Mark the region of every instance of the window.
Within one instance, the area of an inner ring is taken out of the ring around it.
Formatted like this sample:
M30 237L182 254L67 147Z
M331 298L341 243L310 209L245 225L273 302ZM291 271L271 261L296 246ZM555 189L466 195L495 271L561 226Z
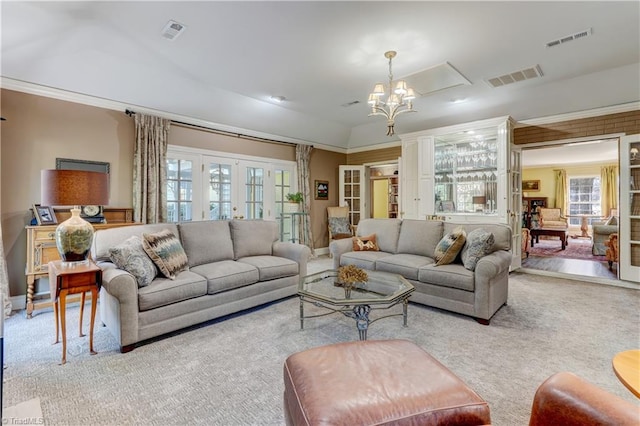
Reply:
M167 158L167 219L169 222L190 221L193 219L193 161L175 158Z
M584 177L569 177L569 216L590 215L600 216L601 212L600 195L600 176L588 176ZM581 221L580 217L570 217L569 225L579 226Z

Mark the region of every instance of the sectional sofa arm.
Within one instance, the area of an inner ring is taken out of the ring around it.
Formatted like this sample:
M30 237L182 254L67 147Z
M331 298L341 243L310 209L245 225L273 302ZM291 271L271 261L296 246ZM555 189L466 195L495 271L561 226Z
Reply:
M296 244L289 242L274 242L272 249L273 255L276 256L286 258L294 261L299 264L299 273L301 277L307 275L307 263L311 256L311 250L307 246L300 244Z
M119 300L122 305L133 301L137 312L138 286L135 277L128 272L117 268L112 262L101 262L97 265L102 268L102 287L112 296Z
M337 270L340 266L340 259L341 255L353 250L353 243L351 238L341 239L332 241L329 246L329 251L331 256L333 260L333 264L332 268Z
M490 278L497 276L504 272L508 273L512 258L512 253L509 251L503 250L499 250L483 257L477 262L475 271L477 276L481 275Z

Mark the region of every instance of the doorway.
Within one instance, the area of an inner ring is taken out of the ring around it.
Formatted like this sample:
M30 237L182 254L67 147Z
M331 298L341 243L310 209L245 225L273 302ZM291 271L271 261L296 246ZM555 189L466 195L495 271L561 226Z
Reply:
M619 138L608 138L573 142L522 145L522 181L531 181L540 184L533 190L524 190L523 196L549 200L547 207L556 207L555 170L564 169L567 177L567 199L562 214L567 218L569 227L569 236L566 250L561 251L560 244L553 245L554 241L542 241L529 250L529 256L522 259L522 271L535 274L561 276L574 279L578 276L581 280L617 285L621 283L618 278L617 263L610 269L605 257L601 255L593 255L594 234L593 225L604 221L608 216L608 212L600 212L600 169L606 165L618 165Z
M398 163L393 164L386 164L382 165L368 166L368 173L370 184L370 199L368 205L370 206L369 217L376 218L398 218L398 204L399 184Z

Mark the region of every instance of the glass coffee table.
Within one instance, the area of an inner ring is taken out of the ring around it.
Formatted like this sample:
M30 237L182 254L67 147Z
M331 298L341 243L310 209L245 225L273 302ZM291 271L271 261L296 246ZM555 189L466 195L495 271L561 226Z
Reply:
M392 316L403 316L403 325L407 327L407 313L409 297L414 290L414 286L401 276L396 274L373 271L367 271L368 279L367 283L359 283L349 292L340 286L336 285L338 274L337 270L329 270L304 277L299 284L298 293L300 300L300 328L304 329L304 320L329 315L335 313L341 313L346 316L355 319L360 340L366 340L368 325L380 319ZM390 314L371 320L368 314L373 310L388 309L402 302L402 313ZM329 310L329 312L305 317L304 312L304 302Z

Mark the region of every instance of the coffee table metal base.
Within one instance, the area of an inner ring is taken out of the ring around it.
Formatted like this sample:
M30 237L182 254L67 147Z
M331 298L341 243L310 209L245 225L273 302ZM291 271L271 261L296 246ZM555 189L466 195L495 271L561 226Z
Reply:
M396 316L403 315L403 326L407 327L407 317L409 296L396 300L383 307L372 307L367 304L346 305L338 309L316 300L308 299L301 295L300 298L300 328L304 330L304 320L307 319L320 317L336 313L340 313L355 320L357 329L359 334L359 341L367 340L367 332L370 324L381 319ZM373 310L389 309L400 303L403 305L403 312L399 313L386 315L372 320L369 317L369 313ZM304 302L312 303L315 306L329 310L329 312L315 315L304 316Z

